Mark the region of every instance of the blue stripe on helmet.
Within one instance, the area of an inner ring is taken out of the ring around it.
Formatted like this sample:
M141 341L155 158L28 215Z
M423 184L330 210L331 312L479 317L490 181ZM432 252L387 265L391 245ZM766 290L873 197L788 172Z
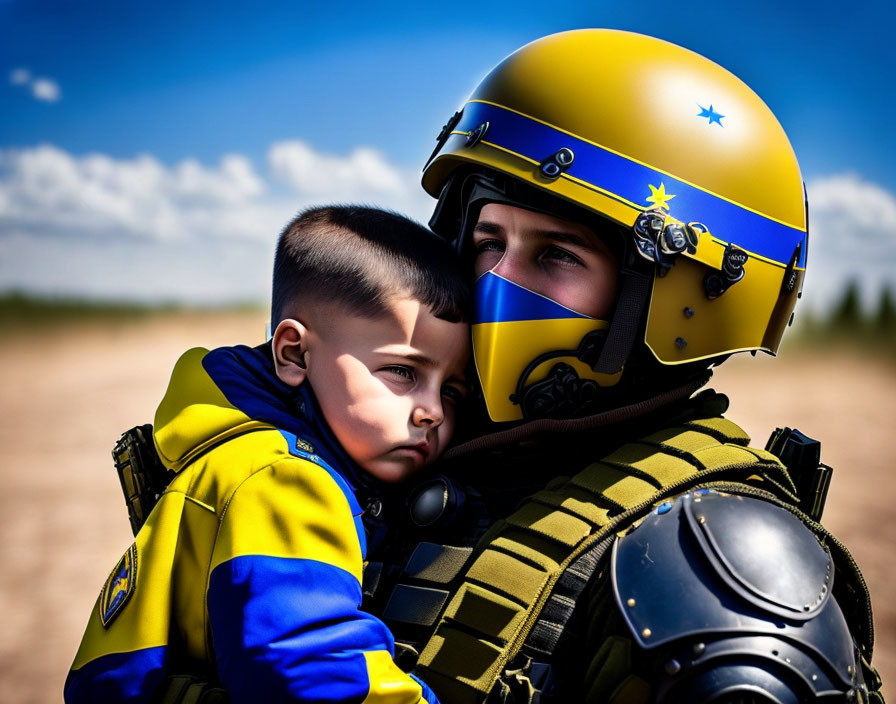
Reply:
M675 195L675 201L670 203L672 216L683 222L697 221L706 225L714 237L771 260L785 264L790 261L798 243L803 242L797 266L804 267L806 255L805 232L799 228L781 223L659 171L525 116L497 106L480 102L470 102L465 106L462 119L454 132L468 132L486 121L490 125L482 140L540 163L565 146L575 153L575 160L565 173L633 205L647 209L648 184L658 187L663 182L667 192Z
M473 324L533 320L583 318L590 317L565 307L554 301L531 291L492 272L488 271L477 280L475 286L475 310Z

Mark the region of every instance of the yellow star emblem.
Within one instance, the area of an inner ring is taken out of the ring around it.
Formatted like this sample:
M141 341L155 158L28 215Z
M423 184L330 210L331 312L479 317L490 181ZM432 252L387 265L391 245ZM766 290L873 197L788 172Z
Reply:
M654 204L656 206L669 210L668 201L675 197L675 195L666 193L664 183L661 183L658 189L652 185L648 184L651 194L646 200L646 202Z

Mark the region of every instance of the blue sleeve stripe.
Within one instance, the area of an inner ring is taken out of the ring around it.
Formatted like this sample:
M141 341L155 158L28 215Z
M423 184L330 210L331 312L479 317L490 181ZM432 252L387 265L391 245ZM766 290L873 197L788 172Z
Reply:
M221 676L232 702L277 701L291 699L320 702L363 702L369 690L370 682L364 651L380 650L394 653L394 642L387 626L371 615L360 611L361 587L353 576L337 567L312 560L254 555L243 555L222 563L211 573L208 602L213 642Z
M465 105L461 121L452 134L454 139L466 139L468 133L486 121L490 125L482 141L518 155L537 164L564 147L572 149L576 158L565 174L590 187L632 207L644 210L652 207L645 199L651 194L647 186L665 184L666 191L675 195L675 200L670 202L672 216L683 222L697 221L706 225L714 238L783 264L789 263L798 243L802 243L798 267L805 267L806 235L804 228L776 220L668 174L539 121L497 105L472 100Z
M64 686L64 699L67 704L114 704L123 703L134 704L154 701L165 676L165 665L167 657L167 645L122 653L113 653L100 657L69 673Z

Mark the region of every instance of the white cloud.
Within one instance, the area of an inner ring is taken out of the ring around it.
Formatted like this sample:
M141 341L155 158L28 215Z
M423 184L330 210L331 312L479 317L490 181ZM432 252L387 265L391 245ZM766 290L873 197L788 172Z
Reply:
M365 147L359 147L346 157L341 157L317 152L305 142L293 140L273 144L268 151L268 161L276 177L294 188L296 192L314 197L324 193L333 198L343 193L348 197L355 197L359 194L384 195L406 195L409 186L396 168L389 164L379 152Z
M62 96L60 86L54 79L47 77L34 77L29 69L23 67L19 67L11 70L9 74L9 80L12 85L22 86L29 90L34 98L41 101L53 103L59 101Z
M11 85L24 85L30 82L31 78L31 73L27 68L23 68L16 68L10 71L9 78Z
M36 99L47 102L57 102L61 97L61 91L59 86L53 79L42 77L34 80L31 84L32 94Z
M841 294L847 281L854 280L858 282L865 306L870 309L877 305L882 287L888 285L896 292L896 194L877 184L862 180L857 174L848 173L822 177L808 183L810 233L808 267L804 297L809 307L818 312L828 311Z
M77 157L55 147L46 145L27 150L0 152L0 225L40 236L51 234L76 236L166 240L198 238L244 238L253 236L255 230L244 215L256 208L266 186L246 158L239 155L224 156L216 168L205 167L195 160L186 160L172 167L165 166L152 156L142 155L132 159L116 159L98 154Z
M400 170L372 149L359 148L345 157L318 153L301 142L287 142L271 146L267 173L259 173L248 158L239 154L226 155L211 167L191 158L170 166L149 155L120 159L101 154L75 155L51 145L19 150L0 150L0 289L21 288L32 291L143 299L160 298L201 302L267 297L274 241L282 228L297 211L309 205L334 202L367 202L404 212L425 222L434 202L418 187L416 170Z

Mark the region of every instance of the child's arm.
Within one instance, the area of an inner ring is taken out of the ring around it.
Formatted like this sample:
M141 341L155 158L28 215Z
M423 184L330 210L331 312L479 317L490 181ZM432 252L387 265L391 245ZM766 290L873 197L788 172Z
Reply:
M399 703L438 702L429 689L403 672L392 662L393 638L383 622L360 610L363 531L359 516L353 516L352 505L358 507L346 486L321 466L301 459L287 459L252 475L235 492L223 516L214 550L207 597L211 633L219 674L234 704L245 701L385 702Z

